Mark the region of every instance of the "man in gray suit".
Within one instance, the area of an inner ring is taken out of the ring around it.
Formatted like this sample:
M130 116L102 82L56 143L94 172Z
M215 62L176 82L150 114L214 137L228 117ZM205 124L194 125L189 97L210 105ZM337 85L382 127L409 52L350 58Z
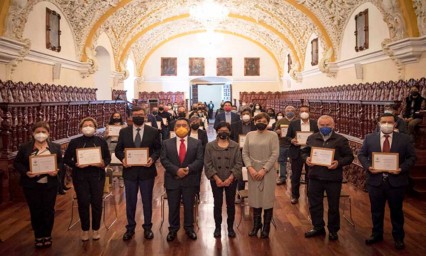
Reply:
M169 213L169 232L167 236L167 241L172 241L176 238L177 232L180 227L180 201L183 200L184 210L184 228L188 237L193 240L197 240L197 236L194 231L193 226L194 221L193 210L197 188L200 184L200 177L203 166L203 147L201 141L188 136L190 127L188 119L182 118L178 118L174 126L174 130L177 137L163 141L160 158L162 164L165 169L165 176L164 180L166 191L168 197Z

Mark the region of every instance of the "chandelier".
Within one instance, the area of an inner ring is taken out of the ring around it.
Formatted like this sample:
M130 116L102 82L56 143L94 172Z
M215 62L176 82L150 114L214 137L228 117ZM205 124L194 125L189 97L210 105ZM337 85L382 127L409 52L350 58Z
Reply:
M212 30L228 17L229 11L226 7L218 3L213 0L204 0L201 4L194 6L190 7L190 17L199 22L209 30Z

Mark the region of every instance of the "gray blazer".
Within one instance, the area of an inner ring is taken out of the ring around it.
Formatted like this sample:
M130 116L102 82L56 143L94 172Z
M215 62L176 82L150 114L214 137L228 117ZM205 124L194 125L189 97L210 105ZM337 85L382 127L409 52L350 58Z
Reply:
M239 144L231 140L230 139L228 148L222 148L218 146L217 140L207 143L204 158L205 175L206 175L208 179L212 179L214 175L218 175L221 180L226 180L231 174L237 179L242 180L242 160L241 153L239 148Z

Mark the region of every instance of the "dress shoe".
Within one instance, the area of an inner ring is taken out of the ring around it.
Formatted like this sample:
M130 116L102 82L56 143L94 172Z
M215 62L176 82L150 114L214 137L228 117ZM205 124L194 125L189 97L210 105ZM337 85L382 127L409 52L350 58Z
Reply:
M89 231L82 231L81 238L82 241L88 241L89 239Z
M132 238L134 234L134 232L130 231L126 231L126 232L123 236L123 238L122 236L123 241L127 241L131 239L132 239Z
M365 242L368 246L369 245L379 242L383 240L383 236L373 236L372 234L372 236L365 240Z
M309 238L321 235L325 235L325 233L326 233L324 228L320 229L313 229L305 233L305 238Z
M235 229L228 229L228 237L233 238L237 237L236 236L236 234L234 230Z
M334 241L338 240L338 236L337 232L330 232L329 235L329 239L330 241Z
M145 239L150 240L154 238L154 234L151 229L148 229L144 230L144 235Z
M397 250L401 250L405 248L405 245L403 241L401 240L396 240L395 243L395 247Z
M100 234L98 230L93 230L93 232L92 236L93 240L99 240L100 238Z
M215 238L217 238L221 237L221 229L219 228L215 228L214 233L215 234L213 234Z
M296 198L292 198L291 200L291 204L297 204L298 203L298 199Z
M188 230L187 229L186 234L190 239L195 240L197 239L197 237L196 233L192 230Z
M174 240L176 237L177 233L173 231L170 231L167 236L167 241L169 241L169 242Z
M277 185L280 185L285 184L286 180L284 179L278 179L276 182Z

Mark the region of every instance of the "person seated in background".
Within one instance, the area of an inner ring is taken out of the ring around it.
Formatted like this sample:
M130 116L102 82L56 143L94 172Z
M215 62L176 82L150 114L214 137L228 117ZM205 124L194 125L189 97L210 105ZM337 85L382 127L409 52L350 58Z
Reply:
M415 128L422 122L422 116L417 113L418 111L426 109L426 100L420 95L419 88L416 86L412 86L410 89L410 94L405 100L405 108L403 112L403 117L406 122L407 122L408 128L408 134L414 139Z
M394 115L396 119L396 125L394 131L407 134L408 133L407 126L406 122L401 118L397 116L396 109L394 105L393 104L389 104L384 106L384 113L386 113ZM376 132L379 132L380 130L380 126L378 123L376 130Z

